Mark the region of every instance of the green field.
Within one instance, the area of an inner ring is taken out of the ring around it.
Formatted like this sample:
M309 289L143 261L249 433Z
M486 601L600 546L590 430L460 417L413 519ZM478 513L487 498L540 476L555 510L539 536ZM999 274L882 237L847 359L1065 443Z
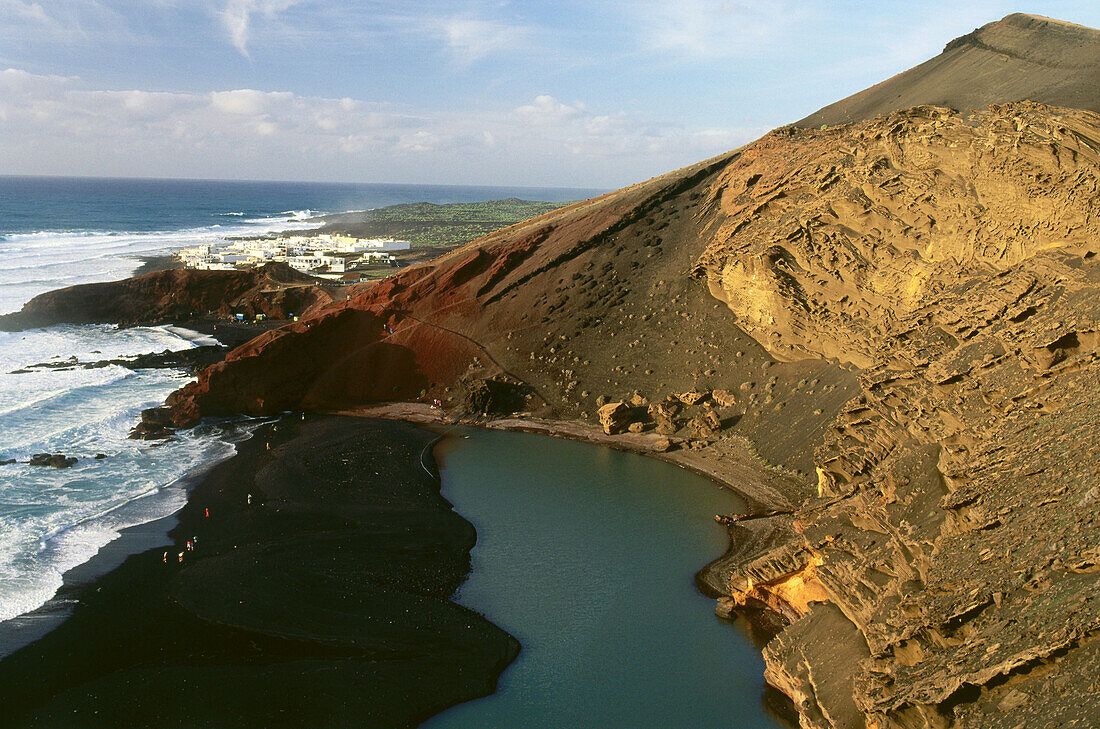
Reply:
M323 227L313 232L342 234L360 237L390 237L412 241L414 248L446 249L455 247L499 229L570 204L510 199L473 203L435 204L425 202L396 205L363 212L326 216Z

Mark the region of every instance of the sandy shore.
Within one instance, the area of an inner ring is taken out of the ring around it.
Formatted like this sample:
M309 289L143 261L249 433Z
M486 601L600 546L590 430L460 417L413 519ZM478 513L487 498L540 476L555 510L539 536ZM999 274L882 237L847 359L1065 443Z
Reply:
M499 672L515 657L519 644L492 624L447 599L466 576L475 530L440 497L430 449L435 437L407 424L355 418L313 417L304 420L289 418L260 428L233 458L217 466L194 488L170 535L173 546L133 555L108 574L74 589L72 616L47 635L0 661L0 699L5 727L241 726L408 726L455 703L492 692Z

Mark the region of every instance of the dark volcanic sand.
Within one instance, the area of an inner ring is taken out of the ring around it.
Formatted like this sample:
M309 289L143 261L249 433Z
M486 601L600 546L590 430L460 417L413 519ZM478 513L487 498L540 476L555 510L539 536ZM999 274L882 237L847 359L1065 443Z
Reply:
M132 273L131 277L162 270L179 269L184 267L183 263L179 257L175 255L159 255L155 256L140 256L141 266Z
M497 676L519 651L517 642L485 619L447 600L468 572L475 530L441 497L429 451L435 436L403 423L332 417L299 420L292 417L262 428L194 489L173 533L177 546L164 565L160 549L131 557L121 567L82 589L72 617L49 635L0 661L0 725L7 727L243 727L408 727L452 704L493 691ZM178 565L175 554L195 535L198 547Z

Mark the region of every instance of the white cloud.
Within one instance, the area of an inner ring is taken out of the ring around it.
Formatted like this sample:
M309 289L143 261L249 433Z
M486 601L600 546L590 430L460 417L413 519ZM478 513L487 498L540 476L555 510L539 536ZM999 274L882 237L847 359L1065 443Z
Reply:
M517 107L513 113L516 118L525 123L540 126L558 126L568 121L576 119L584 113L584 104L570 106L548 95L538 95L532 104Z
M285 92L265 92L249 89L236 90L220 92L213 92L209 94L211 105L215 110L231 115L253 116L267 113L274 105L289 102L295 98L293 94Z
M244 89L198 93L99 90L85 88L80 79L38 75L11 69L0 72L0 173L220 177L255 179L341 179L462 183L575 184L579 186L610 186L624 184L702 159L747 141L760 130L689 129L623 113L592 113L583 102L566 103L546 94L514 109L471 113L413 111L366 101Z
M250 38L253 15L262 14L271 20L278 14L303 1L301 0L226 0L226 5L218 14L234 45L244 57L249 57L248 44Z
M0 0L0 17L7 15L20 19L34 21L41 23L48 24L51 20L39 3L26 2L23 0Z
M524 26L507 24L505 22L458 17L443 20L438 26L438 30L452 53L461 63L468 64L494 53L519 50L528 45L532 30Z
M629 8L645 49L697 59L720 59L753 56L771 47L793 27L804 21L810 15L805 4L787 0L678 0L674 2L648 0Z

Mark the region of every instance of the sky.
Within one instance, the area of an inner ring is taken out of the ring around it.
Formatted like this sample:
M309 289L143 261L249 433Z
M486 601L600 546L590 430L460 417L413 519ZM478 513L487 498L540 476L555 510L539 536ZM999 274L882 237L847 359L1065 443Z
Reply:
M15 174L551 186L609 188L624 186L727 151L938 54L949 40L1013 12L1029 12L1100 28L1099 0L1030 0L1026 8L1011 0L674 0L419 0L415 2L307 0L0 0L0 174Z

